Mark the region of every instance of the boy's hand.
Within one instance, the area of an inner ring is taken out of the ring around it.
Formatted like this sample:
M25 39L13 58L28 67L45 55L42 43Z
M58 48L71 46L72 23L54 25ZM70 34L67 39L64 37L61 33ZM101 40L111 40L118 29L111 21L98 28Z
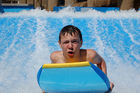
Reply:
M114 89L114 84L111 82L110 81L110 87L112 92L113 87Z

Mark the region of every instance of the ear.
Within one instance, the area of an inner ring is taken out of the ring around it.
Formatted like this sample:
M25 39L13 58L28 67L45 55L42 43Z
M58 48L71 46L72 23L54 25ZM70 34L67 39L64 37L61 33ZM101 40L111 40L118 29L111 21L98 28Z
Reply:
M58 41L60 48L62 48L61 43L61 41Z
M82 47L83 41L82 40L80 41L81 45L80 47Z

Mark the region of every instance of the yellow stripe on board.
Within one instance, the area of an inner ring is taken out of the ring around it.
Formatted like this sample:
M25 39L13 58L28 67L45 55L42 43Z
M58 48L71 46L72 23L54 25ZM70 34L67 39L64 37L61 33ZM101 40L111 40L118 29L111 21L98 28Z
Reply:
M63 63L49 64L45 64L41 67L44 68L60 68L73 67L79 67L86 66L90 66L89 62L87 61L83 62L79 62L69 63Z

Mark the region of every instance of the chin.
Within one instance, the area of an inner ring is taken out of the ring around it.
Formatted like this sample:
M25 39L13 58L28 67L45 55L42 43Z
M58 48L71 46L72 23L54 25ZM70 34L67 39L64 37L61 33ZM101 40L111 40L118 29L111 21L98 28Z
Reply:
M68 54L68 58L74 58L74 54L73 56L69 56Z

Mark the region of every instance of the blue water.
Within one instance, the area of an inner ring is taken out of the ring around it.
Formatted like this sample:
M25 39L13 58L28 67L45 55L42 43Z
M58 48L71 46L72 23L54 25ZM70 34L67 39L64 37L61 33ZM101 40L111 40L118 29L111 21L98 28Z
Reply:
M39 10L39 9L27 11L23 11L19 13L8 13L0 14L0 72L1 70L0 77L0 92L10 93L40 93L41 91L37 83L36 76L37 72L41 65L46 63L50 63L50 59L49 57L51 53L56 50L60 50L58 43L58 36L60 29L66 25L71 24L77 26L82 31L83 37L84 42L82 48L88 48L96 50L105 60L107 64L108 72L108 76L110 80L115 84L115 88L113 89L113 93L139 93L140 81L140 21L140 12L135 12L134 10L128 11L112 11L104 13L99 12L94 10L90 10L86 12L74 12L72 9L68 8L62 10L58 12L48 12L44 10Z
M119 11L119 7L73 7L73 10L78 12L83 11L92 10L96 10L101 12L114 11ZM56 5L53 9L53 11L59 11L67 7L56 7Z
M16 5L18 6L0 6L0 13L3 12L1 13L6 12L4 13L9 12L21 12L21 11L34 9L34 6L32 5L27 6L19 5L20 6Z

